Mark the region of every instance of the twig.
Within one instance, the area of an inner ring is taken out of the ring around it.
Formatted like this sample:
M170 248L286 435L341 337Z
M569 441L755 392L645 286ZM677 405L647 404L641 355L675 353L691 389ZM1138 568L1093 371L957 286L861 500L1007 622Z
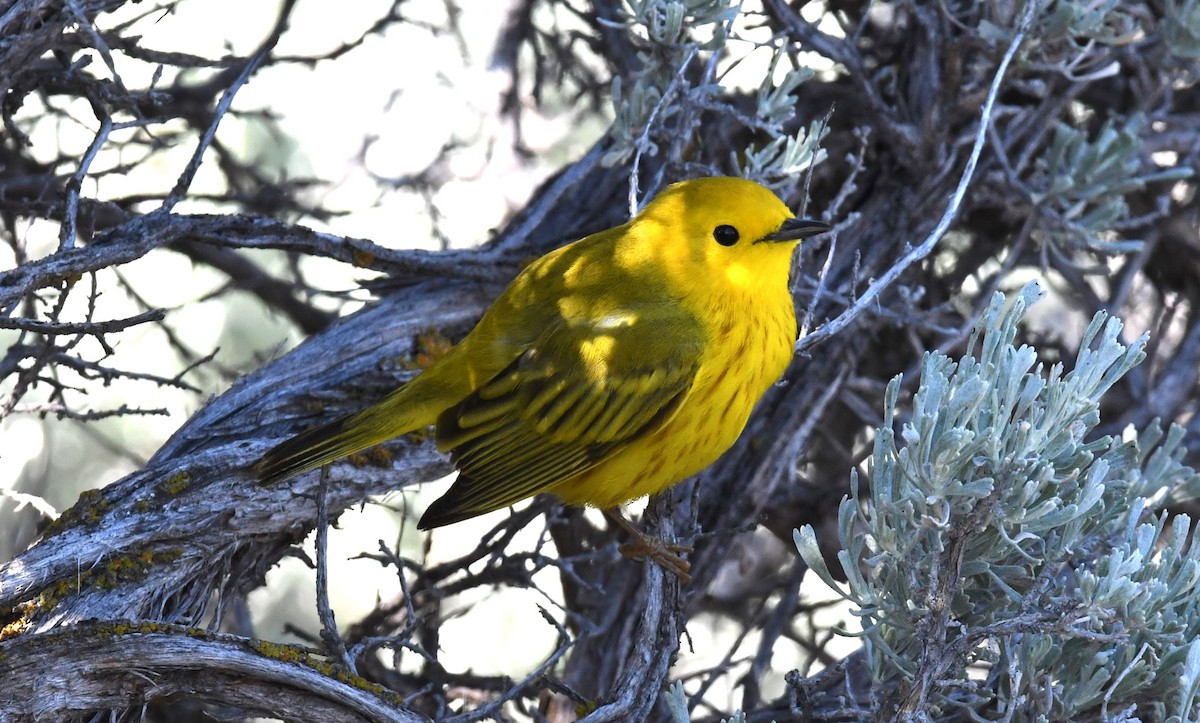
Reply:
M214 112L213 117L201 138L191 158L172 189L163 202L152 214L169 214L176 204L183 198L202 162L204 155L214 138L218 127L237 93L270 52L275 43L268 41L253 55L248 59L241 71L230 86L225 90Z
M0 487L0 498L7 498L13 500L17 505L17 511L21 510L24 506L30 506L48 520L54 520L61 514L48 502L40 496Z
M680 65L672 79L651 111L642 130L635 143L635 149L629 175L629 186L628 203L630 216L635 215L639 208L639 184L640 162L642 155L650 143L649 136L654 126L657 116L676 92L682 81L687 68L698 53L698 47L693 46Z
M92 40L93 46L98 52L112 76L114 84L127 99L129 94L118 71L114 62L111 50L101 34L97 30L93 22L84 12L76 0L67 0L66 4L81 27L85 29Z
M829 274L837 247L838 234L835 229L830 235L824 262L817 276L817 283L805 312L802 324L800 326L798 338L805 338L807 334L818 304L825 292Z
M15 329L49 335L70 335L81 334L97 336L124 330L136 325L163 320L165 315L162 309L154 309L131 317L100 322L65 322L45 321L33 319L0 317L0 329Z
M94 421L114 417L139 416L170 416L170 412L165 408L150 408L132 407L123 404L116 408L107 410L92 410L85 412L77 412L70 409L65 404L53 403L38 403L40 404L16 405L10 410L15 413L28 414L53 414L60 418L81 421Z
M405 605L409 625L415 624L417 620L417 615L414 606L411 591L405 574L405 567L404 562L397 553L391 551L381 538L379 541L380 548L383 553L390 556L397 569L397 575Z
M711 688L723 677L731 675L733 666L742 665L750 660L742 651L743 644L749 636L758 632L761 620L768 604L768 596L761 596L754 605L753 612L746 613L746 619L751 623L744 626L727 646L725 654L720 660L695 677L701 678L699 686L688 698L688 707L694 709L704 704L705 697ZM748 672L745 677L748 681L752 679L752 673ZM757 686L758 680L753 680L752 685ZM685 676L676 680L687 680ZM761 638L762 643L767 638Z
M841 206L858 187L857 178L865 167L865 156L871 132L868 128L858 128L854 133L859 142L857 155L846 159L852 162L850 173L842 183L838 193L825 211L825 217L832 219L839 215ZM817 285L812 294L799 329L798 338L805 338L808 334L818 304L825 293L829 274L835 254L839 233L837 227L830 235L824 263L817 277ZM849 215L838 224L839 227L849 227L859 218L856 212ZM810 166L808 178L811 182L812 170ZM806 188L804 195L806 202L809 194Z
M399 277L462 278L486 282L508 281L514 273L496 254L459 251L432 253L426 251L389 249L364 239L340 236L277 220L245 215L177 214L172 216L138 217L106 233L102 240L84 249L76 248L54 253L0 273L0 315L12 308L31 292L58 283L63 279L101 269L114 267L143 257L149 249L189 240L234 248L276 249L333 259ZM553 206L558 196L542 207L542 213ZM530 226L521 230L524 235L533 230Z
M332 658L340 660L351 673L357 674L356 666L338 632L334 613L329 605L328 592L327 542L329 522L329 515L327 495L328 490L329 466L321 468L317 493L317 519L315 544L316 552L316 598L318 615L322 625L321 638Z
M197 387L182 381L181 377L189 371L190 367L174 377L166 377L154 374L107 367L98 362L89 361L57 350L50 358L52 365L70 368L85 379L100 379L107 383L119 379L151 382L159 386L171 387L198 394L202 391Z
M622 654L629 663L615 683L610 701L582 719L581 723L604 723L616 721L645 720L663 686L679 644L679 636L682 630L683 615L680 603L680 583L678 578L667 573L659 565L645 564L638 593L643 602L640 617L629 626L632 631L628 652ZM658 518L659 528L645 530L664 539L671 539L675 532L671 515L663 514ZM669 504L666 495L651 499L647 514L658 512Z
M107 114L99 114L100 126L92 142L80 162L76 171L66 185L66 198L63 221L60 227L59 250L75 248L75 242L79 197L83 181L92 162L112 131L113 123L111 116ZM70 6L77 11L74 1Z
M487 718L502 719L498 715L503 705L517 696L552 668L573 644L573 640L561 623L554 619L547 610L539 605L538 609L542 617L555 628L558 634L558 645L555 651L520 683L512 686L500 697L486 705L465 714L445 719L445 723L467 723Z
M41 343L35 354L30 355L34 359L33 363L23 368L19 369L16 382L12 386L10 392L4 397L0 397L0 418L7 416L13 409L28 390L37 383L41 370L45 368L59 348L48 340ZM74 287L73 282L62 281L62 290L52 308L48 311L47 315L52 321L57 320L63 309L70 294L70 290Z
M870 285L852 307L843 311L838 317L817 329L811 334L798 340L795 347L797 353L803 352L827 338L839 333L848 326L871 305L876 303L877 297L893 283L912 265L928 256L946 232L957 214L972 179L979 158L985 145L995 102L1007 68L1024 39L1039 6L1037 1L1033 0L1026 7L1026 11L1016 32L993 78L986 101L983 107L972 150L958 184L945 211L936 226L924 240L893 265L874 283Z

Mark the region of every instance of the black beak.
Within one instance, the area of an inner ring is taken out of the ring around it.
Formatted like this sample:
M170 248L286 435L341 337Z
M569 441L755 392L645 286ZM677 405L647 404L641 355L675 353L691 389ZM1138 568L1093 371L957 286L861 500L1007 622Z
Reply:
M831 229L829 225L822 222L810 219L793 217L784 221L778 230L761 238L757 242L776 242L800 240L822 233Z

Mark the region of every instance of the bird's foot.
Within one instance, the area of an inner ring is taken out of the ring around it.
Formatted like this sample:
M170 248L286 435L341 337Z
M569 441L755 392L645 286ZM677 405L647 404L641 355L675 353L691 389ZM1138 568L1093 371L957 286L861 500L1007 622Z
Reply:
M680 555L694 551L691 546L669 543L656 537L648 536L643 533L627 520L616 509L604 510L606 516L625 530L633 540L618 547L622 555L640 561L650 560L666 571L672 573L684 584L690 583L690 563Z
M657 538L642 536L640 540L624 544L618 548L621 554L631 559L642 561L648 560L658 565L664 570L673 574L684 584L691 583L690 570L690 563L680 555L692 552L692 546L669 543Z

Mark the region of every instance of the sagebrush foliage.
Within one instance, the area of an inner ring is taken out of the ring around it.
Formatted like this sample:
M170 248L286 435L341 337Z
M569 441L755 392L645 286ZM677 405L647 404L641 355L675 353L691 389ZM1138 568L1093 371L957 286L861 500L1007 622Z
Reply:
M730 31L742 8L726 0L626 0L620 24L638 50L639 66L630 83L618 76L612 82L612 97L615 116L610 132L612 146L604 158L604 164L614 166L632 162L635 175L642 156L661 156L660 162L675 166L670 173L688 175L730 173L757 181L775 189L796 183L797 175L826 158L819 144L829 128L826 120L815 120L791 133L784 129L796 109L798 92L815 73L811 68L796 65L777 79L775 69L788 58L786 44L773 45L772 63L754 96L753 114L744 112L728 101L730 90L717 75L717 62L732 36ZM725 125L758 134L767 139L730 155L727 168L692 168L690 173L684 169L690 139L694 139L702 113L708 113L705 123Z
M1145 334L1129 345L1119 341L1123 323L1100 312L1095 315L1071 371L1058 362L1046 370L1032 347L1014 344L1019 321L1041 292L1031 283L1010 300L997 293L958 362L938 353L926 354L910 416L898 409L901 376L889 384L871 462L869 495L862 501L857 474L839 512L840 563L849 583L843 595L856 606L873 678L893 693L874 701L886 713L906 700L922 701L931 719L960 720L966 714L985 721L1011 714L1013 720L1075 720L1099 712L1103 719L1133 709L1153 720L1189 720L1200 710L1196 692L1200 679L1200 545L1189 544L1190 521L1184 514L1171 519L1161 510L1172 492L1194 492L1199 477L1181 462L1183 430L1175 425L1165 434L1155 425L1126 440L1095 436L1101 395L1144 358ZM814 530L806 525L794 536L802 557L827 584L840 591L818 551Z

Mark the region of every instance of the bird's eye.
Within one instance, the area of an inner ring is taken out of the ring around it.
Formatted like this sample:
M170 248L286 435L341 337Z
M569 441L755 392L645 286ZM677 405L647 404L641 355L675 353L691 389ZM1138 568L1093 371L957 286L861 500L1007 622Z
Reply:
M740 237L738 230L732 226L723 224L716 227L713 232L713 236L716 241L722 245L727 246L731 246L737 243Z

